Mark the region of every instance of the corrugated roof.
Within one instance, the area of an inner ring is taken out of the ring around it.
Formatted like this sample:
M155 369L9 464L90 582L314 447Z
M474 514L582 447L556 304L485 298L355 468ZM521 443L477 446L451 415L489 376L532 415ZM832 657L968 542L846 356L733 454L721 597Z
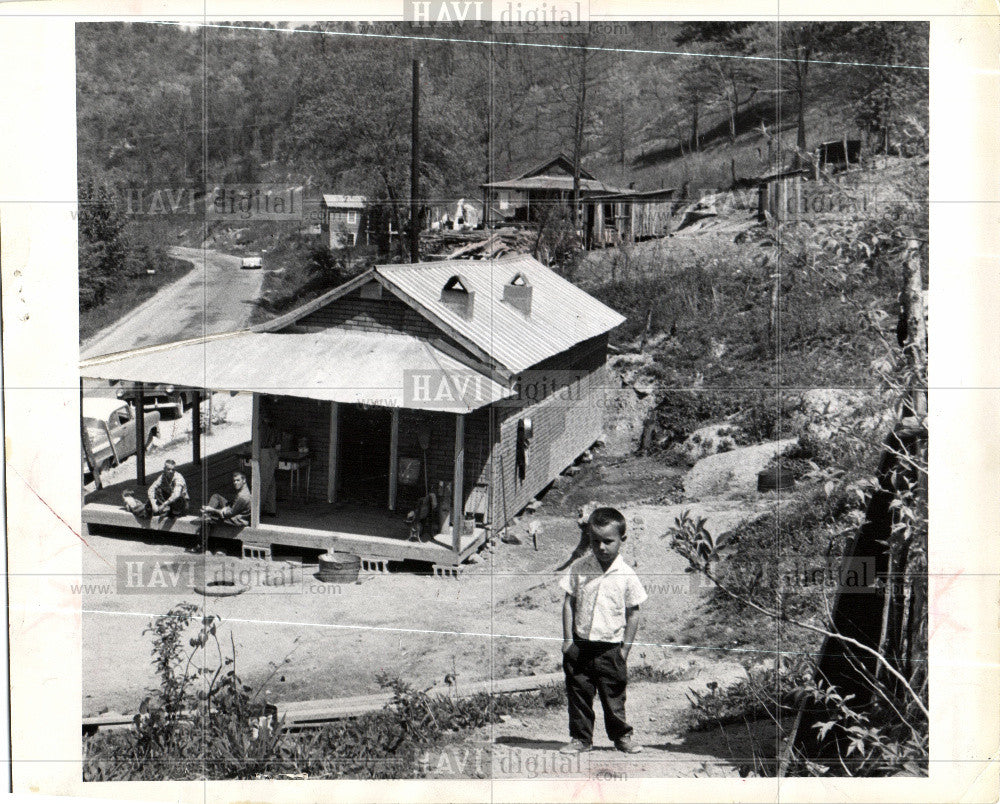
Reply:
M527 255L513 255L496 260L455 260L427 263L376 266L375 273L385 280L387 288L399 290L404 298L426 314L470 341L511 372L521 371L578 343L609 331L625 321L624 317ZM460 273L474 295L472 316L467 319L441 301L442 290L449 277ZM526 315L503 299L503 288L519 271L533 288L530 314Z
M595 196L592 200L624 200L648 198L654 198L661 195L672 195L676 193L679 188L660 188L651 190L636 190L632 189L609 194L605 196Z
M533 189L573 191L573 176L536 176L495 182L481 185L482 187L490 189L515 189L526 190ZM580 178L580 189L588 192L619 193L628 191L608 185L598 180Z
M294 396L331 401L465 413L512 395L510 390L425 341L409 335L330 329L308 333L241 332L157 346L91 359L81 363L81 376Z
M366 206L367 200L365 196L359 195L347 195L323 194L323 202L327 207L350 208L357 208L362 209Z

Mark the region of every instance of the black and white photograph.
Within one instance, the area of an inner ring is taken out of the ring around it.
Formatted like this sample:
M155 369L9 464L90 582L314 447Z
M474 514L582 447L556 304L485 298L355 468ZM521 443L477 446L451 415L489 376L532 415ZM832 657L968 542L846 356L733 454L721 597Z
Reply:
M559 784L566 800L620 800L648 779L741 782L871 777L922 784L955 771L934 762L931 702L962 670L928 666L936 634L974 630L944 615L935 576L977 574L970 566L932 567L928 547L962 535L931 528L929 438L936 403L949 394L928 382L928 354L944 318L930 315L931 287L949 272L931 238L932 19L596 16L574 6L407 0L398 18L365 22L301 17L83 18L73 21L76 268L79 385L67 391L78 443L59 445L81 492L62 534L83 555L79 577L61 579L78 612L79 653L66 663L82 708L62 713L79 746L78 782L281 782L284 798L316 780ZM21 309L5 272L4 324ZM135 788L100 786L111 797Z

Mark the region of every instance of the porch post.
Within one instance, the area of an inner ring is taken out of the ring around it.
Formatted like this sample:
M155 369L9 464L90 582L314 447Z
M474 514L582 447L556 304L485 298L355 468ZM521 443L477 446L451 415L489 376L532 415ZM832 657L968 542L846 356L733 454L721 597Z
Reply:
M192 407L192 441L193 461L194 465L201 465L201 430L200 413L201 389L195 389Z
M252 430L251 453L251 528L257 528L260 524L261 502L260 448L260 396L257 392L252 394L252 417L251 426Z
M90 439L88 431L82 417L83 413L84 387L84 380L81 376L80 381L81 433L83 450L86 463L90 469L95 485L95 489L99 490L103 488L103 484L98 465L94 456L93 446ZM83 474L81 474L81 495L84 495L84 485Z
M455 419L454 472L453 476L452 527L453 549L457 556L461 550L461 536L464 525L463 494L464 464L464 414L456 413Z
M139 381L136 385L136 416L135 420L136 434L136 474L138 486L146 486L145 447L144 406L144 385Z
M393 407L391 413L390 454L389 477L389 511L395 511L396 507L398 472L398 450L399 428L399 408Z
M335 401L330 401L330 414L328 458L327 500L330 504L336 502L337 484L337 465L339 454L338 440L339 436L338 428L339 422L339 404Z

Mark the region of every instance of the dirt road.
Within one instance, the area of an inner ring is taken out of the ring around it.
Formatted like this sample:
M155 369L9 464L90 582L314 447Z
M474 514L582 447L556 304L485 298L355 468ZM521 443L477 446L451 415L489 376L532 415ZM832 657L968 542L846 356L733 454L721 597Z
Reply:
M242 328L247 325L260 291L265 272L258 270L240 270L240 257L222 254L216 251L185 247L171 247L170 254L175 258L194 262L194 269L177 281L161 289L158 293L114 324L99 333L82 345L81 354L84 358L208 334Z

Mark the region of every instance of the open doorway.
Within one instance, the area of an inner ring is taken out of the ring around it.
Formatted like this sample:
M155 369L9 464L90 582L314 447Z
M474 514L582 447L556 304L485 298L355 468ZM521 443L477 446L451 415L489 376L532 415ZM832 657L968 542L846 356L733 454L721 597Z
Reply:
M338 430L339 440L338 452L339 498L345 502L369 505L388 506L388 500L391 436L391 412L388 408L351 405L342 405L340 409Z

